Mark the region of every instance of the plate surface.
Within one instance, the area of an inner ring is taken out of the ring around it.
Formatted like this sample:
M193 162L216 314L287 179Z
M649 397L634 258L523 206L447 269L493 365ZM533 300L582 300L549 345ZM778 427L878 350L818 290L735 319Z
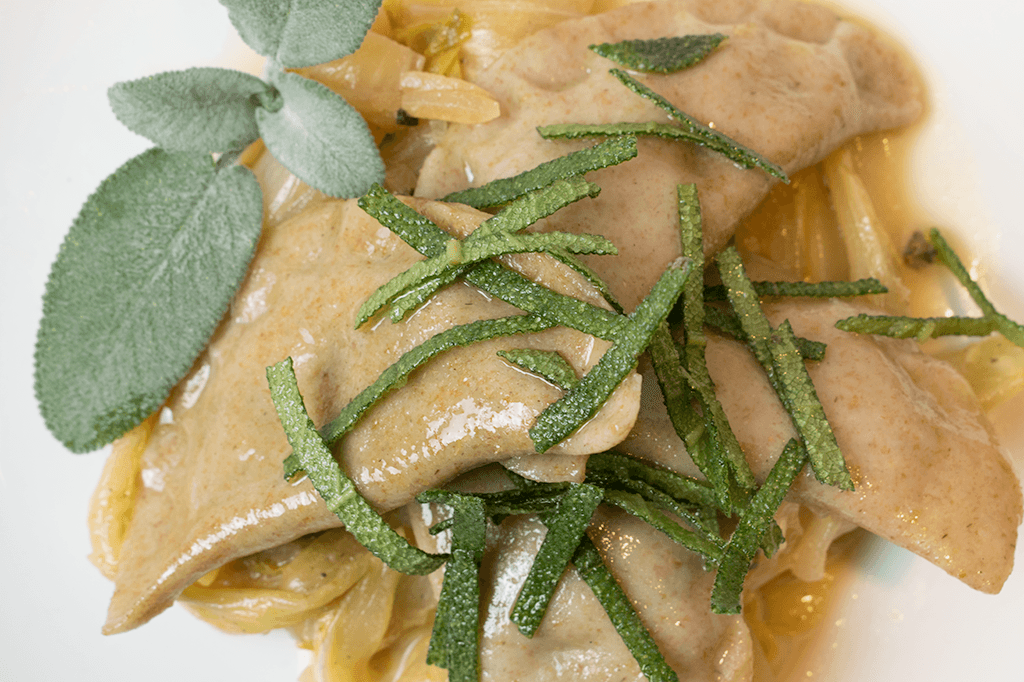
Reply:
M66 453L44 428L32 392L32 354L46 276L68 226L100 180L149 144L120 126L108 110L104 91L114 82L196 65L230 66L258 74L262 63L235 36L222 6L213 0L85 0L78 2L7 0L0 11L0 328L0 552L0 680L200 680L294 681L304 664L287 636L237 637L223 635L175 606L139 631L108 638L99 633L111 587L87 561L86 507L104 456ZM940 0L852 0L844 6L886 28L918 58L929 81L934 107L914 168L914 189L937 222L959 232L979 257L980 273L1003 311L1024 319L1024 271L1019 266L1024 247L1019 208L1024 179L1024 136L1020 135L1019 116L1024 107L1024 79L1019 74L1024 48L1017 35L1024 22L1024 5L996 0L976 0L968 5ZM990 679L1014 679L1024 631L1024 571L1017 571L998 597L978 595L922 560L879 541L865 547L849 594L828 618L832 626L807 670L809 678L834 682ZM1017 400L996 415L1020 467L1024 452L1019 415L1024 415L1024 400Z

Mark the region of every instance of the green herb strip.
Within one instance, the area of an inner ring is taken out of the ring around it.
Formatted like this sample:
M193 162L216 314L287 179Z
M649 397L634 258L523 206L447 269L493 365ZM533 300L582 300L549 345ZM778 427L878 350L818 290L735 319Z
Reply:
M856 333L880 335L901 339L911 338L921 341L942 336L954 335L973 336L985 336L1001 329L999 323L991 318L949 317L915 318L910 317L861 314L837 321L836 326L839 330Z
M532 637L539 626L557 585L581 540L592 516L603 496L601 489L588 484L573 484L555 509L541 517L548 530L509 618L525 636Z
M283 105L277 112L258 107L255 113L258 129L268 150L290 171L308 185L333 197L356 197L366 192L374 182L383 182L384 167L374 139L361 115L341 97L325 86L294 73L280 71L271 73L271 82L283 96Z
M554 483L544 483L533 482L528 486L507 491L488 493L474 493L473 496L481 500L485 506L485 512L488 517L505 516L524 514L541 514L554 510L571 487L569 483L562 482ZM422 503L439 503L454 507L456 502L463 494L445 490L434 489L421 492L416 499Z
M715 506L700 507L680 501L643 481L627 478L613 479L602 473L592 473L588 472L587 481L607 490L615 490L634 494L659 508L674 514L690 525L707 541L717 546L723 546L718 519L719 507Z
M562 295L535 283L518 273L510 270L497 263L485 261L478 264L465 275L466 281L488 293L525 311L546 319L553 325L561 325L604 339L613 339L628 318L571 297ZM423 255L432 257L443 251L451 236L377 185L358 201L361 208Z
M588 46L592 51L629 69L642 72L666 74L683 70L691 67L704 60L727 36L717 33L667 37L647 40L626 40L615 43L606 43Z
M412 371L437 355L447 350L499 337L538 332L550 328L552 324L535 316L526 315L478 321L450 328L437 334L404 354L399 360L383 371L377 379L350 402L335 419L323 427L321 432L325 441L332 445L355 425L363 413L393 389L401 385Z
M461 682L476 682L479 676L480 564L485 547L486 523L483 501L473 496L461 495L451 501L454 512L452 528L452 553L446 567L426 663L449 669L449 680Z
M613 346L604 353L596 365L571 389L559 400L544 409L529 432L537 452L544 452L567 437L595 414L625 377L635 367L638 355L646 349L655 330L663 322L683 289L690 264L684 260L681 265L672 265L661 276L648 295L637 307L629 319L630 323L617 337Z
M802 359L793 345L791 331L773 331L761 308L757 295L747 277L741 260L734 247L729 247L718 256L718 265L723 281L729 290L729 298L755 355L767 372L770 380L808 451L815 475L821 482L852 491L853 485L831 427L825 417Z
M169 153L153 148L131 159L106 179L84 205L65 238L47 283L36 349L35 390L45 422L56 437L75 453L93 450L124 434L161 406L174 385L186 375L218 324L246 273L262 227L262 200L259 186L251 172L237 165L218 170L209 154Z
M773 296L784 297L819 297L823 298L840 297L851 297L887 293L888 289L878 280L873 277L852 281L830 281L817 283L797 282L777 282L765 281L751 282L759 297ZM727 301L728 297L727 288L723 285L705 287L703 299L707 302Z
M979 286L970 276L965 266L936 228L929 231L928 240L935 249L938 260L949 269L959 282L967 289L969 294L982 311L984 316L989 317L1000 316Z
M822 483L839 487L845 490L853 490L854 486L835 437L801 356L795 346L795 338L790 324L787 319L771 334L769 346L773 362L773 375L782 384L786 398L787 408L803 440L816 476Z
M770 162L757 153L718 131L706 126L680 110L663 97L621 70L613 69L609 72L636 94L652 102L664 111L687 131L696 135L704 146L725 156L734 162L746 168L757 167L769 175L788 183L789 179L780 166Z
M730 310L724 310L715 306L706 305L704 310L705 314L705 324L735 339L744 343L748 342L747 336L734 312ZM796 337L796 345L802 357L807 360L819 361L824 360L827 344L801 337Z
M621 136L560 157L512 177L494 180L480 187L455 192L444 197L441 201L461 203L480 209L501 206L531 192L568 178L628 161L637 155L636 137Z
M594 453L587 460L587 477L599 476L607 480L636 480L645 482L684 504L706 507L716 507L717 499L711 486L706 482L682 476L670 471L653 467L628 456L612 452Z
M381 0L334 0L330 1L260 0L219 0L229 10L229 18L244 41L259 54L269 57L288 69L321 64L335 60L352 53L358 48L374 20L381 4Z
M773 524L773 517L807 458L806 450L795 440L790 440L770 472L765 483L752 497L748 506L741 512L739 524L731 536L718 570L712 592L711 601L712 610L716 613L729 614L740 612L740 596L744 580L756 551Z
M609 240L592 235L573 235L557 232L522 235L515 234L564 207L584 198L596 196L600 190L596 185L577 177L557 182L523 196L494 216L484 221L466 238L459 240L448 237L444 250L413 266L378 289L360 309L356 323L357 327L363 324L384 305L408 292L393 308L391 320L401 319L405 314L424 302L439 289L466 274L473 265L488 258L515 253L542 252L557 249L576 253L609 254L618 253Z
M844 331L882 335L898 338L914 338L919 341L946 335L983 336L998 331L1008 340L1018 346L1024 347L1024 327L998 312L977 283L971 277L957 255L937 230L932 228L927 238L935 250L935 255L953 274L966 289L983 313L983 317L914 318L895 316L880 316L860 315L838 321L835 326Z
M619 490L606 490L604 494L605 502L614 505L639 518L666 535L677 543L701 555L711 564L718 564L722 558L722 548L720 544L710 540L705 536L686 529L650 504L640 494Z
M638 663L641 671L650 682L678 682L678 677L667 663L624 592L603 562L599 552L590 540L584 535L572 561L580 575L589 586L609 617L616 630Z
M218 68L194 68L182 71L168 72L132 81L117 83L108 90L108 98L115 116L130 130L147 138L167 151L222 152L242 149L259 137L254 111L260 102L277 103L275 90L259 78L237 71Z
M558 352L532 349L513 349L506 351L498 351L498 355L510 363L520 368L540 376L547 381L564 390L572 388L579 380L572 366Z
M692 260L693 264L684 294L684 327L686 338L683 354L693 389L697 392L706 421L710 420L716 438L722 450L722 454L739 486L745 490L753 488L756 482L717 396L705 359L706 338L704 332L703 274L704 270L702 223L696 184L678 186L677 194L680 234L684 257ZM743 499L733 491L732 500Z
M298 388L291 358L267 368L267 378L273 402L295 457L330 510L343 521L347 530L352 533L361 544L393 569L408 574L426 574L434 571L444 563L445 557L426 553L410 544L389 526L359 493L351 479L344 473L310 419Z
M603 237L586 234L579 235L561 232L547 232L521 235L498 233L473 242L453 240L446 254L418 262L379 288L361 307L357 314L356 327L366 323L375 312L406 290L415 289L421 297L422 286L442 286L457 278L459 270L487 259L510 254L544 252L551 248L564 248L573 253L604 255L617 255L617 250L611 242Z

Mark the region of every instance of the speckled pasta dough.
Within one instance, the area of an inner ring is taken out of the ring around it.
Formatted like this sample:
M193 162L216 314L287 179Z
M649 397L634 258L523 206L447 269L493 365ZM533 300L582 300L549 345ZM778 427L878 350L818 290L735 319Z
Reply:
M483 125L453 125L423 166L415 194L430 198L516 174L594 141L545 141L534 128L555 123L668 122L665 112L631 92L607 71L616 64L589 51L588 45L627 39L719 32L729 36L709 58L691 69L668 75L639 76L640 80L688 114L730 136L792 173L815 163L854 135L906 124L920 114L921 96L916 76L899 52L870 30L837 18L829 9L787 0L685 0L634 4L585 19L564 22L532 35L475 76L475 81L499 100L503 115ZM723 157L696 146L653 139L641 139L639 156L633 161L587 175L603 189L597 200L563 210L545 221L546 229L598 233L611 239L621 251L617 258L587 258L629 310L643 298L666 265L681 254L676 225L676 184L697 183L704 217L705 251L713 254L726 244L739 220L755 208L773 184L761 171L742 169Z

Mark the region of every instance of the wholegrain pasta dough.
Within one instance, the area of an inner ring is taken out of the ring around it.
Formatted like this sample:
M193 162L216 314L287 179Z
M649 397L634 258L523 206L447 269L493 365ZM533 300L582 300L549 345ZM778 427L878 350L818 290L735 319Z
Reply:
M241 158L259 177L264 193L264 231L248 274L210 344L158 414L118 444L93 504L94 560L116 583L105 630L113 634L139 626L178 600L224 631L252 633L287 627L313 656L303 680L444 681L448 673L425 662L441 576L404 576L388 568L348 535L305 478L285 480L281 464L290 451L267 388L265 368L290 355L312 421L322 426L407 350L456 325L515 314L515 309L461 281L446 288L401 323L379 316L355 330L357 308L379 287L421 257L351 200L329 199L302 184L257 144ZM673 75L639 77L680 108L763 155L791 174L818 163L856 135L909 124L921 113L923 98L913 66L882 36L823 7L787 0L667 0L638 3L527 3L502 34L495 3L472 0L457 8L438 2L388 2L364 47L346 61L303 70L347 96L372 125L387 165L387 183L409 205L458 238L471 232L489 214L440 200L446 194L517 174L593 142L544 140L534 128L554 123L668 122L664 112L607 74L613 64L587 49L593 43L698 33L722 33L728 38L705 63ZM913 343L855 335L834 329L835 320L870 309L861 303L796 299L766 305L772 324L789 318L799 336L828 343L825 359L808 367L856 484L855 493L822 486L805 470L776 517L787 541L771 560L760 559L747 581L747 617L711 613L712 574L698 556L621 510L599 508L587 533L680 680L771 682L777 670L758 619L756 592L785 573L806 581L822 581L832 542L858 525L910 549L977 589L996 593L1009 574L1021 512L1021 490L970 387L950 366L919 351ZM550 451L537 455L527 430L561 390L498 359L496 350L527 347L561 353L579 376L596 365L611 343L574 330L558 327L516 339L500 338L447 352L425 365L369 412L333 451L361 494L401 533L427 551L447 552L449 537L428 532L443 510L413 499L428 488L495 489L507 469L535 481L582 481L588 456L613 449L685 475L700 475L668 419L649 361L642 359L590 422ZM629 312L680 252L675 186L695 182L701 201L707 256L718 252L776 181L700 147L642 138L636 159L587 175L602 192L553 214L530 229L598 233L613 240L620 254L586 259ZM482 572L480 678L494 680L646 680L591 590L571 566L563 576L536 636L524 637L509 616L545 532L537 516L513 516L490 528ZM743 344L711 333L706 356L719 396L757 479L762 482L794 429L764 374ZM610 309L602 293L580 273L545 255L503 257L504 263L555 291ZM477 28L433 53L417 42L425 24L473 25ZM371 65L390 56L399 67L371 72Z

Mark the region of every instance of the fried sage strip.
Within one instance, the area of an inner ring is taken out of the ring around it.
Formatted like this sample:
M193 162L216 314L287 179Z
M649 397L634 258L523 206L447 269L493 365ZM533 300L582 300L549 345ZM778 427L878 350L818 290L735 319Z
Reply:
M663 97L619 69L613 69L609 71L626 86L637 94L651 101L669 114L679 125L652 122L599 124L557 124L538 127L538 133L546 139L572 139L602 136L654 136L696 143L725 156L735 163L745 168L758 167L766 173L787 183L789 179L781 167L768 161L758 154L725 135L700 123L674 106Z
M476 240L450 240L446 253L418 262L377 289L358 311L356 322L357 327L369 321L370 317L395 298L411 288L417 288L417 301L422 302L442 287L453 282L471 265L490 258L516 253L532 253L543 252L551 248L562 248L572 253L606 255L618 254L615 247L607 238L586 234L575 234L559 232L519 234L498 233ZM405 312L413 307L406 303L402 308ZM426 298L421 287L427 285Z
M641 494L619 490L605 490L603 500L641 519L666 535L678 544L701 555L711 564L718 564L722 557L722 544L720 537L717 542L704 535L684 528L652 505Z
M622 136L598 143L591 147L562 156L512 177L497 179L477 188L472 188L452 193L444 197L441 201L462 203L480 209L501 206L533 191L547 186L559 180L622 163L637 156L636 137Z
M664 74L676 72L689 68L704 60L727 36L719 33L664 37L655 39L624 40L614 43L605 43L588 46L592 51L625 67L635 71Z
M450 328L437 334L404 354L400 359L382 372L378 378L351 401L336 418L320 429L324 439L330 446L354 426L363 413L394 388L400 385L413 370L444 351L501 336L511 336L542 331L553 326L550 322L531 315L518 315L509 317L487 320L481 320Z
M471 493L484 503L486 516L492 518L496 524L503 518L511 515L530 514L542 514L556 509L562 499L570 488L570 484L565 482L531 482L530 486L506 491L486 493ZM432 489L420 493L416 499L422 503L438 503L454 506L453 500L464 494L441 489ZM453 519L449 518L434 524L429 530L430 534L435 535L451 527Z
M988 317L978 318L956 316L942 317L918 318L899 316L861 314L837 321L836 326L840 330L854 333L879 335L902 339L911 338L921 341L942 336L956 335L969 336L985 336L997 331L1001 331L1001 326L997 320Z
M375 313L394 298L411 289L417 291L412 298L406 300L392 317L401 319L405 312L418 306L439 289L464 275L472 264L495 256L557 248L576 253L616 253L613 245L606 239L592 235L568 235L564 233L551 233L515 235L537 221L572 203L599 194L598 186L577 177L561 180L523 196L496 215L482 222L473 233L461 240L448 236L442 249L437 249L424 261L420 261L379 288L361 307L357 315L356 326L361 326Z
M663 323L682 290L689 270L690 262L680 258L663 273L650 292L629 317L629 324L620 330L612 347L607 350L595 366L557 401L544 409L529 432L537 452L544 452L567 437L593 416L636 364L638 356L646 349L655 330Z
M712 305L705 305L705 325L715 328L739 341L746 343L747 337L737 317L733 311L728 311ZM804 359L818 361L824 360L827 344L801 337L796 337L795 340L797 348Z
M649 485L664 493L681 504L689 506L717 508L717 499L713 490L707 482L683 476L664 469L657 468L625 455L609 451L590 455L587 462L587 479L600 481L599 486L610 487L609 482L635 480Z
M451 682L477 682L479 678L480 565L485 547L486 535L486 520L483 501L472 495L460 495L449 501L453 509L452 551L446 567L430 642L426 660L428 664L448 669Z
M466 281L494 296L529 313L533 313L555 324L565 326L604 339L613 339L629 318L568 296L564 296L531 281L522 275L491 261L484 261L469 270L464 277ZM451 236L431 221L400 201L381 187L376 186L358 201L361 208L423 255L430 257L442 252Z
M539 376L563 390L567 390L573 387L579 380L572 366L558 353L554 351L545 351L534 349L514 349L505 351L498 351L498 355L510 363Z
M652 102L664 111L681 126L698 137L703 145L725 156L735 163L745 168L757 167L766 173L788 184L790 179L780 166L769 161L757 153L724 134L703 124L680 110L666 99L620 69L611 69L610 73L636 94Z
M744 580L756 551L773 524L773 519L782 501L807 459L807 450L797 441L791 438L770 472L763 486L754 493L749 504L740 514L740 521L729 540L718 568L711 596L711 606L714 613L731 614L740 613L740 596Z
M593 514L605 494L600 488L585 483L572 484L560 501L556 509L541 516L547 531L511 613L510 618L524 636L532 637L536 632L558 584L581 540Z
M852 297L887 293L889 289L876 278L866 278L853 281L829 281L816 283L800 282L761 281L751 282L759 297L771 296L786 297ZM706 286L704 292L704 300L708 302L727 301L729 296L725 285Z
M267 378L273 402L295 457L330 510L344 522L346 528L360 543L392 568L403 573L414 574L430 574L444 563L446 556L429 554L413 546L390 527L359 493L353 481L344 473L310 419L298 388L291 357L267 368Z
M853 490L853 484L831 427L825 416L805 366L794 345L791 334L772 329L770 323L764 313L738 253L734 247L729 247L717 256L718 266L723 280L729 291L729 299L738 317L754 355L766 370L769 378L806 448L816 478L823 483L840 487L845 490Z
M696 185L690 184L677 187L680 236L684 257L690 258L694 265L683 298L685 343L682 355L692 386L696 393L705 417L705 422L718 444L735 482L745 491L751 490L756 482L717 396L705 359L705 350L707 342L704 331L703 274L704 270L702 220ZM746 497L738 491L732 490L731 500L736 501Z
M683 503L655 487L643 481L628 478L616 479L588 471L586 480L600 486L607 491L616 491L638 495L644 500L660 509L673 513L687 523L706 540L716 545L723 545L718 516L720 509L715 506L699 506Z
M638 663L641 671L650 682L679 682L674 670L668 665L654 640L643 624L628 598L604 563L597 549L585 534L572 560L581 577L587 583L606 612L616 630Z
M1024 347L1024 327L998 312L975 280L971 276L962 262L937 229L932 228L927 239L935 249L935 255L954 275L982 311L982 318L962 317L932 318L919 318L859 315L838 321L835 326L844 331L875 334L899 338L914 338L920 341L946 335L984 336L997 331L1013 344Z

